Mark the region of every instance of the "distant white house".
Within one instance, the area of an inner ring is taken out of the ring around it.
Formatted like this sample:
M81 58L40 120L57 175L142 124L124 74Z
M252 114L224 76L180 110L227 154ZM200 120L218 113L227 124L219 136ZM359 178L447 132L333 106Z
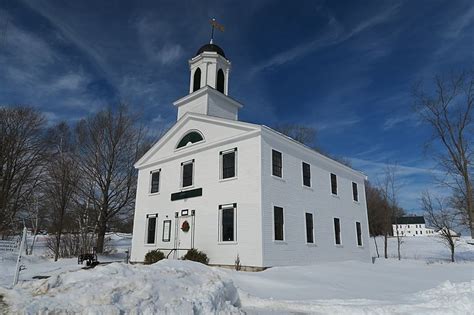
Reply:
M242 105L228 96L231 64L220 47L212 43L203 46L189 62L190 72L189 94L173 103L177 110L177 122L134 166L139 170L131 256L131 262L142 262L147 251L158 249L170 258L180 258L192 247L204 251L213 265L233 265L238 254L242 265L257 268L287 265L302 265L322 261L353 260L370 261L370 256L367 211L364 185L365 175L329 158L266 126L238 121L238 112Z
M427 236L432 235L437 233L434 230L425 226L425 220L423 216L407 216L403 217L398 217L392 225L393 231L394 236L400 235L401 236Z

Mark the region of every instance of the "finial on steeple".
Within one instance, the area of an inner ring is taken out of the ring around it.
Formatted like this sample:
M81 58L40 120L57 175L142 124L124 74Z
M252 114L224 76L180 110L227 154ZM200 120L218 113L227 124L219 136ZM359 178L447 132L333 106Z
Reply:
M218 23L215 18L213 18L210 20L211 28L211 33L210 44L213 44L214 30L216 28L222 32L224 32L224 26Z

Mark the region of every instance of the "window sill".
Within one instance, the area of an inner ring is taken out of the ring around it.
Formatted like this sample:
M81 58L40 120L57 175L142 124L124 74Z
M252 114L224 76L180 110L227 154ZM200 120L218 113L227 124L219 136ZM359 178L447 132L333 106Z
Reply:
M148 193L148 196L151 196L160 195L160 192L157 192L153 193Z
M304 190L305 188L306 190L314 192L314 189L310 186L306 186L304 185L302 186Z
M272 174L271 176L276 180L280 181L284 183L286 183L286 180L281 177L276 176Z
M219 243L218 241L218 245L237 245L238 243L239 242L233 241L224 242L220 241Z
M340 199L340 196L336 194L331 193L331 196L337 199Z
M364 249L364 246L362 245L357 245L357 248L362 249Z
M341 244L335 244L335 247L339 248L343 248L344 246Z
M360 202L358 201L353 200L353 203L359 206L360 206Z
M180 187L180 191L185 191L194 189L195 186L194 185L190 185L192 186Z
M273 243L279 245L287 245L289 244L285 241L277 240L273 240Z
M306 246L309 247L317 247L317 244L313 243L306 243Z
M222 179L219 179L219 182L226 182L236 180L239 178L236 176L234 176L234 177Z
M149 244L147 243L143 245L146 247L155 247L158 245L156 243L152 244Z

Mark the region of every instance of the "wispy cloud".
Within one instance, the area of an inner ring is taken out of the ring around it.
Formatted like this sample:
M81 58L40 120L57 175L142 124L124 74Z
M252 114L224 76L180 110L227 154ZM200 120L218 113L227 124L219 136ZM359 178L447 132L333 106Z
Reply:
M254 74L265 69L279 66L299 58L303 57L320 49L341 43L348 40L364 31L386 22L390 20L399 10L399 5L394 5L384 10L380 13L366 20L361 22L348 31L345 31L343 27L334 16L330 16L323 36L317 38L305 43L296 46L288 50L282 51L271 57L266 61L255 66L251 69L250 73Z
M173 37L174 33L171 26L162 20L148 15L144 15L137 19L135 24L138 34L139 41L141 46L149 60L154 62L158 62L164 65L173 63L183 55L183 47L178 43L176 43L176 38Z
M387 118L384 123L382 127L384 131L387 131L394 128L407 123L415 124L419 124L419 120L417 119L417 115L414 113L407 113L409 114L392 115Z

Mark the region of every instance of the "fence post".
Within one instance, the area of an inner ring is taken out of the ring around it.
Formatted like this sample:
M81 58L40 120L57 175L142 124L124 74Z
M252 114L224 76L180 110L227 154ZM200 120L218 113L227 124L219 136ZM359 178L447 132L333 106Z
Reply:
M19 277L19 273L21 269L21 259L24 246L25 246L27 233L27 229L28 228L24 227L21 241L18 256L17 261L14 278L13 285L14 286L18 283Z

